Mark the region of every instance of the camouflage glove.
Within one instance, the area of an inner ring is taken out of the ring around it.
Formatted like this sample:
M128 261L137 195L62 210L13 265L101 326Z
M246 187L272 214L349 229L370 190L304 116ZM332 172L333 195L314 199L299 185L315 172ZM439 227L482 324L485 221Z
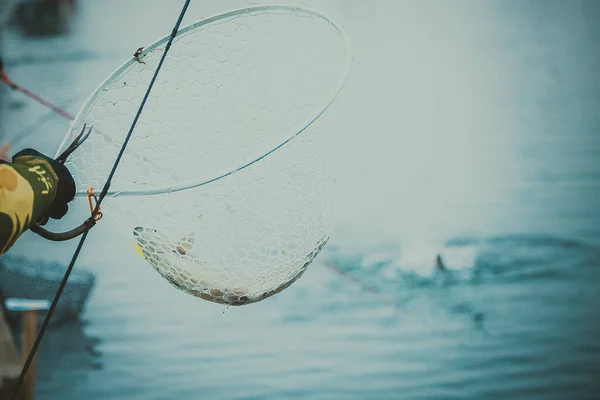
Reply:
M14 155L12 161L15 164L24 164L32 168L37 167L36 171L48 171L51 175L46 177L45 173L38 173L39 176L37 180L44 184L40 186L43 193L53 194L53 198L46 213L41 215L37 222L43 225L48 221L48 218L59 219L63 217L68 211L68 203L74 199L76 191L75 183L71 174L64 165L42 154L35 150L27 148Z

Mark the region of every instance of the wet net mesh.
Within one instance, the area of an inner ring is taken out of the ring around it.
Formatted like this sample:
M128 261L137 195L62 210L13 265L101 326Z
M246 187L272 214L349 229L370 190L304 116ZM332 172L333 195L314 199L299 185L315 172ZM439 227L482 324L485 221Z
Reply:
M219 302L232 303L255 297L265 297L301 274L327 240L330 232L331 136L334 125L326 110L344 85L350 55L345 37L338 27L319 13L291 7L255 7L225 14L196 23L180 30L170 50L111 184L110 193L103 203L104 218L112 220L132 243L140 245L142 254L159 272L176 286L194 295ZM93 125L93 133L72 156L67 166L74 174L81 197L89 186L101 191L167 43L166 38L144 49L138 58L126 63L93 94L77 116L61 147L79 133L84 123ZM184 254L171 252L186 234L194 237L193 244ZM136 228L145 229L144 233L153 232L153 237L141 237Z

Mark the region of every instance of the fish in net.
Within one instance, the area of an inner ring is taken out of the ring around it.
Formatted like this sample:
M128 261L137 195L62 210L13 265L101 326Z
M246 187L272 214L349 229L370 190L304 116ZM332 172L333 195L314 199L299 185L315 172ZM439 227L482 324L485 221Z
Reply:
M282 291L300 277L327 242L331 231L331 143L335 122L328 110L344 86L351 58L347 38L338 25L316 11L289 6L259 6L228 12L190 25L178 31L113 179L102 209L104 216L112 221L142 258L175 287L199 298L222 304L241 305L260 301ZM57 152L58 155L88 124L94 126L91 133L65 164L73 174L78 188L78 201L85 201L86 189L103 187L169 39L164 38L137 52L94 92L76 117Z

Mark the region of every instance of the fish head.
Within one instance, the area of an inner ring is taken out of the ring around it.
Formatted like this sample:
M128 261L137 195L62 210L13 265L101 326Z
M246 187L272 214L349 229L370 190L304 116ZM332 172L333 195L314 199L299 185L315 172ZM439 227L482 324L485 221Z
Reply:
M169 243L169 242L158 230L150 228L138 226L139 227L134 228L133 233L135 240L134 249L142 257L150 261L153 259L161 258L166 254L173 252L175 246Z

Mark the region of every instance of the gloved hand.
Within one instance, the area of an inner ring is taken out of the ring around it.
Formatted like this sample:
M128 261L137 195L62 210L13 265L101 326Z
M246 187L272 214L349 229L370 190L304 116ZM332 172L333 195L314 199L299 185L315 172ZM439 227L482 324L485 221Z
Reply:
M14 155L12 159L13 163L31 164L33 165L46 164L55 174L57 179L55 197L48 210L47 215L43 216L38 223L44 224L48 221L48 217L55 219L61 219L68 211L68 203L74 199L76 191L74 179L68 169L62 164L42 154L35 150L29 148L21 151Z

